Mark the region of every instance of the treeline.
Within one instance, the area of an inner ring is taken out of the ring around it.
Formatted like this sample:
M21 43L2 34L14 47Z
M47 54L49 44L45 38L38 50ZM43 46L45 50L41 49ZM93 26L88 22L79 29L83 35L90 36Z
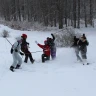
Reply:
M64 24L67 28L67 26L73 26L75 28L80 28L80 23L83 22L84 22L85 27L89 26L87 25L89 24L94 27L94 22L93 22L96 15L96 0L0 0L0 17L6 20L7 21L24 21L26 20L30 22L36 22L43 23L45 27L46 26L55 26L59 25L59 28L62 29Z

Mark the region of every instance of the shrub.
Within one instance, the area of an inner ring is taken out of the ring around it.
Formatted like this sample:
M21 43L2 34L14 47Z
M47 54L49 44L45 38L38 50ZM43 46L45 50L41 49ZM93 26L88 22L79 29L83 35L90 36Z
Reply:
M8 37L9 37L9 32L7 30L3 30L3 33L2 31L1 36L5 38Z
M56 39L55 42L56 46L59 47L67 47L71 46L73 42L73 38L74 36L79 37L81 36L80 33L75 33L75 30L71 27L67 27L69 28L65 28L59 32L58 32L54 34Z

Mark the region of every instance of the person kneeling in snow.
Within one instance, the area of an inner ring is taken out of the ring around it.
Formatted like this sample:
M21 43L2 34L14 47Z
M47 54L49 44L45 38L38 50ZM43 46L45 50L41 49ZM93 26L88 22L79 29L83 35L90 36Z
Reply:
M42 62L45 62L46 60L50 60L50 47L47 43L47 41L44 41L44 45L39 44L36 40L35 42L39 47L43 49L42 60Z
M23 38L20 37L16 38L18 40L12 45L11 52L11 53L13 57L13 63L10 67L10 70L14 72L14 67L15 69L19 69L19 67L20 67L22 63L22 59L19 54L24 55L20 50L21 48L22 39Z

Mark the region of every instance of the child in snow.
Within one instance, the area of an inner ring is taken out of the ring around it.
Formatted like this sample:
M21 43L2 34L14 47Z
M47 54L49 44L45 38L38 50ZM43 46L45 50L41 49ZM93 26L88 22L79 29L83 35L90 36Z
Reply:
M34 60L31 53L28 49L28 47L29 43L27 41L26 43L27 35L26 34L22 34L21 38L22 37L23 38L21 46L22 53L23 51L25 55L25 59L24 61L26 64L28 60L28 56L30 60L33 65L34 61Z
M43 49L42 60L42 62L45 62L46 60L50 60L50 47L47 42L48 41L44 41L44 45L39 44L36 40L35 42L39 47Z
M77 44L78 44L80 52L81 52L82 60L83 58L83 63L87 63L88 64L86 60L87 60L87 56L86 55L87 51L87 47L89 44L89 42L82 36L78 42Z
M82 61L82 60L79 55L79 47L77 43L79 40L79 38L78 38L75 36L74 35L73 44L71 47L73 47L75 50L76 55L77 59L77 61L80 60L78 61Z
M47 42L50 47L51 51L51 58L54 59L56 58L56 47L54 42L55 40L55 36L52 34L51 33L52 38L47 37Z
M22 63L22 59L19 54L24 55L20 50L21 48L22 38L20 37L18 37L16 42L12 45L11 52L11 53L13 57L13 63L10 67L10 70L14 72L14 68L16 69L20 69L18 68L20 67Z

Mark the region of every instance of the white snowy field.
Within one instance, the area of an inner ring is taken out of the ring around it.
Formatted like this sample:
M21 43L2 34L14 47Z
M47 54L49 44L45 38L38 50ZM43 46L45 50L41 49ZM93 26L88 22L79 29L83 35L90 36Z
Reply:
M88 62L92 63L89 65L83 65L80 63L76 63L76 57L72 48L57 48L57 57L55 60L51 60L47 62L43 63L41 61L41 56L42 52L33 53L33 58L36 60L34 64L31 64L29 60L27 64L23 63L22 64L21 69L15 70L15 72L11 72L9 69L13 61L13 59L10 53L11 46L7 41L5 38L0 37L0 96L96 96L96 53L95 55L96 47L96 28L92 28L84 29L84 28L79 30L75 30L82 33L83 34L84 32L87 36L89 43L87 57L88 55ZM27 40L30 44L30 49L29 49L31 52L42 51L35 43L35 39L36 40L40 43L43 44L43 42L46 38L46 37L50 36L51 32L46 32L22 31L14 30L2 25L0 25L0 31L1 33L4 29L9 31L10 33L10 37L7 39L13 44L15 41L15 37L19 36L23 33L25 33L28 35L28 39ZM24 60L24 56L22 59Z

